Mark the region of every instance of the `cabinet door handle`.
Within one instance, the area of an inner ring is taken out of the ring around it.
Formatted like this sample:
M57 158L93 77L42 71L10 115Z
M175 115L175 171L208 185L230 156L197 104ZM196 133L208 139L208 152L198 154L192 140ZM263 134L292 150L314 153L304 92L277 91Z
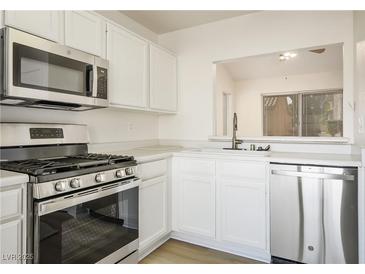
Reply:
M309 178L326 179L339 180L354 181L355 179L355 175L338 174L318 173L301 172L293 171L273 170L272 169L271 174L276 175L290 176L297 177Z

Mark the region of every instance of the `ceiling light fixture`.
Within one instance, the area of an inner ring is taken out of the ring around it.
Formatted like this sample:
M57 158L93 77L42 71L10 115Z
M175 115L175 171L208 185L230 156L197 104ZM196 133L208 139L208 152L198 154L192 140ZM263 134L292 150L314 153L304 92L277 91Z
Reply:
M286 61L296 57L297 55L297 53L287 52L279 55L279 60L282 61Z

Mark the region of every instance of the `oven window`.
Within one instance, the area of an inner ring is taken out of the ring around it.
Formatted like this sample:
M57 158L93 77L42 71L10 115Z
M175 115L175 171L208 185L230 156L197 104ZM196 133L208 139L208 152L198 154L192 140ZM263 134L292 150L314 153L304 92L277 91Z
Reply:
M19 44L15 43L13 45L13 60L14 64L13 73L13 85L17 86L63 93L82 95L87 95L91 88L89 79L92 68L92 65L54 54Z
M39 263L96 263L102 259L138 238L138 187L136 187L125 191L67 208L41 216L39 220Z

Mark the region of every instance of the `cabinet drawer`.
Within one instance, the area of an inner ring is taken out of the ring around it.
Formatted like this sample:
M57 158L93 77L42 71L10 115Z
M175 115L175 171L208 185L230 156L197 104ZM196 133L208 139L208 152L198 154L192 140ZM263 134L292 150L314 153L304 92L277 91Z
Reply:
M181 158L179 162L179 171L183 174L187 174L195 176L204 176L202 177L209 176L214 176L215 174L215 161L213 160L205 160L190 158Z
M7 189L1 190L0 195L0 205L1 203L0 212L0 218L1 220L21 215L22 213L22 188L10 188L12 189Z
M217 176L221 178L229 178L231 179L235 178L239 180L242 179L256 179L265 180L266 176L266 163L258 162L233 161L217 161Z
M146 162L148 163L139 164L138 167L138 173L139 177L143 180L147 180L153 178L161 176L166 175L167 171L167 161L165 160L158 160L160 161Z

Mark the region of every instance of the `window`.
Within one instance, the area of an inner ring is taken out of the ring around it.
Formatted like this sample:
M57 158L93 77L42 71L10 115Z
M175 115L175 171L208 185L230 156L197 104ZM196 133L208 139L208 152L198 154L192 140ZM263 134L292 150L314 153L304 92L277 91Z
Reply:
M263 136L293 136L328 137L339 137L343 136L343 94L342 90L332 90L328 91L299 92L290 94L280 95L263 95Z
M275 96L264 96L263 100L264 104L264 136L298 136L298 99L297 95L279 95Z
M334 91L332 92L323 92L304 94L302 96L302 106L303 112L302 117L302 136L332 136L339 137L343 135L343 104L342 91Z

